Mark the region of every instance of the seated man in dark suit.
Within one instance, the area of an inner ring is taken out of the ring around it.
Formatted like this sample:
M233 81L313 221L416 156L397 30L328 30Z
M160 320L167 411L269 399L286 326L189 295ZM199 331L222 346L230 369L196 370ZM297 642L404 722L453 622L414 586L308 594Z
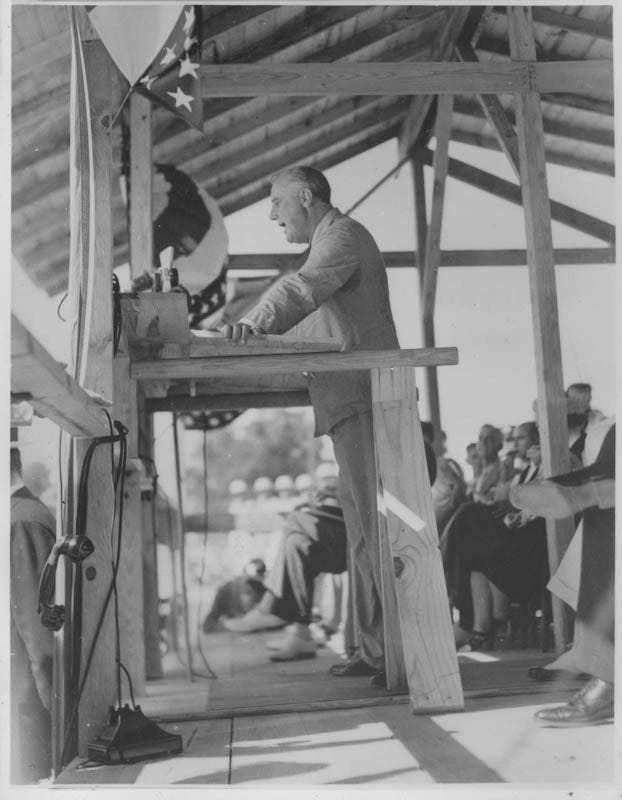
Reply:
M615 529L615 425L611 425L606 435L598 455L593 464L581 470L514 488L511 494L513 504L527 511L555 518L565 518L583 512L583 537L579 591L572 650L557 660L563 663L563 668L593 676L566 704L541 710L536 713L536 719L545 725L560 727L598 723L612 718L614 711L614 625Z

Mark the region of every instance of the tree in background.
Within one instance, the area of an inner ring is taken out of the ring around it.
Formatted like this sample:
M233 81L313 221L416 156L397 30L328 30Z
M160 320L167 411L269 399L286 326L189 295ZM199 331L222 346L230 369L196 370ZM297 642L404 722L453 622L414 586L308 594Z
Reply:
M309 409L276 409L246 412L226 427L207 432L207 463L210 510L225 506L229 501L228 488L233 479L244 479L250 486L260 475L274 479L283 474L294 476L312 471L320 460L320 441L313 438L313 416ZM203 473L203 433L186 430L186 451L189 455L183 470L184 499L188 514L202 511L204 502Z

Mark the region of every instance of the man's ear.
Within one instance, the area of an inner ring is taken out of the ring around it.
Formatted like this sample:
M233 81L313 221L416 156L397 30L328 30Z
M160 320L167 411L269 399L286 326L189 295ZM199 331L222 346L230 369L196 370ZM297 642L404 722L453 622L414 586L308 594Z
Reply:
M302 187L299 192L299 198L301 203L305 208L309 208L312 202L313 196L311 190L307 187Z

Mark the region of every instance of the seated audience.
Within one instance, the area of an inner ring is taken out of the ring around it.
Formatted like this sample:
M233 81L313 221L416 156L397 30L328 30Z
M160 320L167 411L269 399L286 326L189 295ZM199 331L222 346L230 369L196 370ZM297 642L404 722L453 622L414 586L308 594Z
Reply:
M432 464L427 466L431 479L431 490L437 527L440 533L451 516L466 499L466 484L461 467L452 459L446 456L446 436L442 432L442 442L439 455L434 456L433 451L430 457L426 446L426 459L433 457ZM434 446L434 428L430 422L421 422L422 430L425 445ZM435 478L432 478L435 470Z
M478 438L477 448L482 464L482 469L473 486L472 498L474 502L486 504L495 502L497 498L496 491L503 479L499 454L503 444L501 430L489 424L484 424L480 430Z
M254 558L245 566L243 574L228 581L218 588L211 608L203 621L202 630L206 633L219 629L224 620L242 617L259 603L266 591L263 582L266 569L264 561L259 558Z
M467 481L468 497L472 500L472 492L475 483L481 474L483 467L482 459L477 444L473 442L467 445L466 450L466 462L471 467L472 473L472 478Z
M586 383L574 383L569 385L566 391L566 397L576 401L580 410L587 414L587 425L592 426L597 424L606 418L602 412L591 407L592 393L592 388L590 384Z
M472 503L464 505L444 534L442 545L448 589L452 603L459 610L460 622L456 630L456 640L459 645L466 640L471 650L492 646L496 629L505 631L507 624L507 610L508 598L519 601L529 599L538 593L542 585L542 575L548 568L545 521L539 517L533 518L517 510L506 500L488 504ZM518 455L529 464L514 480L515 484L528 482L539 476L540 464L537 429L534 422L527 422L516 427L516 444Z

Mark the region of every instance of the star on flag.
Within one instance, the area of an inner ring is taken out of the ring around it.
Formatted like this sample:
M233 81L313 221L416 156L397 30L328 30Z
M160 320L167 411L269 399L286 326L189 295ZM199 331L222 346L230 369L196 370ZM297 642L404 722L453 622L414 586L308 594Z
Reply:
M201 65L197 63L193 63L190 59L188 55L180 61L180 66L179 79L185 75L192 75L193 78L198 78L197 71Z
M178 108L182 106L186 108L191 112L192 111L191 104L195 98L190 95L184 93L178 85L175 92L167 91L167 95L171 96L175 101L175 108Z
M176 22L167 39L151 64L134 88L154 102L167 108L197 129L202 130L203 123L202 97L200 88L201 36L201 6L182 6Z

